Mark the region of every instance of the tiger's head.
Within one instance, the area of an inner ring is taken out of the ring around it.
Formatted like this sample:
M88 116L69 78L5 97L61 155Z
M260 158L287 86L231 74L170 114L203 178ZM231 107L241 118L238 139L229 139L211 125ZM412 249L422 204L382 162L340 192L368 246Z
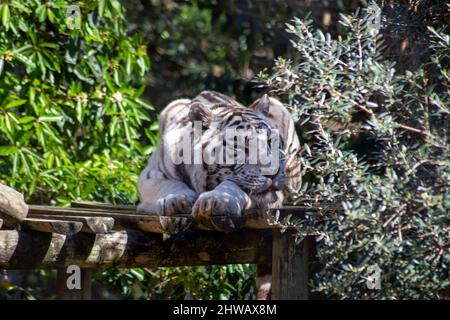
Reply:
M226 104L215 104L206 106L199 102L192 101L189 113L189 120L194 124L193 137L193 148L202 151L202 169L206 172L205 179L206 189L211 190L226 179L235 183L248 194L260 208L264 209L275 206L281 205L284 197L283 192L287 187L285 143L276 126L268 116L269 99L266 95L256 104L250 107L244 107L240 105ZM197 132L195 128L197 123Z

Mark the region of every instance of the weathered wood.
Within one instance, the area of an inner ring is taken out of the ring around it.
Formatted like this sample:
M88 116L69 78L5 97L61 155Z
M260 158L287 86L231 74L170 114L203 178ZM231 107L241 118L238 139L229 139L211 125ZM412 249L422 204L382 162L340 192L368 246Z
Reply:
M133 205L116 205L98 202L79 201L71 202L71 207L78 208L93 209L112 210L116 210L133 211L139 214L147 214L144 212L137 211L137 207ZM290 213L297 213L309 211L315 211L320 210L321 207L319 205L311 206L304 206L296 205L298 206L290 205L286 205L281 207L269 209L268 211L275 211L279 210L285 214ZM251 215L255 212L259 211L256 209L250 209L244 212L244 216L249 214Z
M194 227L201 230L209 230L218 231L226 233L234 232L241 229L245 226L245 217L217 216L214 216L207 220L194 220Z
M87 215L96 216L114 215L123 216L135 216L144 217L155 216L132 210L126 210L122 209L118 210L114 209L87 208L61 207L50 206L40 205L29 205L29 211L31 215L31 213L38 214L49 214L72 215L77 215L78 213L83 216Z
M228 234L190 230L178 235L165 239L159 234L146 233L134 230L122 231L114 231L107 234L96 234L80 233L70 236L59 234L42 233L25 230L0 230L0 268L7 269L29 269L34 268L51 269L76 265L82 268L98 268L119 267L123 268L138 267L165 267L189 265L201 265L247 263L257 263L270 259L272 235L270 231L262 230L246 230Z
M81 208L67 208L40 206L30 206L30 214L37 215L37 214L71 216L104 217L102 218L109 217L114 219L114 229L119 230L136 229L147 232L157 233L176 234L188 228L191 223L191 217L186 215L179 215L171 217L167 216L162 216L143 214L138 214L134 211L120 210L85 209Z
M308 237L298 244L295 243L295 234L287 230L283 233L279 230L273 230L273 237L272 262L272 274L271 299L308 300L308 284L309 262L309 253L312 240Z
M199 229L204 230L213 230L227 233L234 232L243 228L243 227L251 229L266 229L279 228L281 227L280 222L275 215L273 211L249 211L238 217L222 216L212 216L209 220L205 221L194 221L194 226Z
M277 216L276 212L272 211L267 211L263 212L259 211L249 211L244 213L245 220L245 227L252 229L263 229L280 228L280 218L282 217Z
M243 227L251 229L265 229L280 228L279 220L287 214L291 214L295 211L288 210L287 212L281 211L278 215L276 210L263 212L254 210L247 211L240 217L216 216L207 221L193 221L191 215L160 216L147 214L126 209L114 210L113 207L107 209L93 208L67 208L44 206L36 206L30 205L30 214L72 216L111 217L115 220L115 230L137 229L148 232L175 234L180 232L191 226L198 229L205 230L219 231L228 233L239 230ZM301 217L305 212L298 212L295 217Z
M186 216L182 217L178 216L174 217L166 216L153 216L152 218L146 219L140 219L137 225L137 229L148 232L153 232L171 234L176 234L181 232L187 229L191 224L192 220L190 216Z
M110 217L97 217L77 216L57 215L53 215L37 214L31 213L27 216L30 218L43 219L47 219L51 220L54 219L68 221L75 221L83 223L83 228L82 226L81 232L93 233L95 234L100 233L98 234L106 233L112 230L114 223L114 219Z
M57 233L65 235L72 235L77 233L81 230L83 226L82 222L73 221L69 221L50 219L46 219L26 218L21 224L32 230L43 232L52 233Z
M15 190L0 183L0 217L3 221L4 225L8 227L17 227L18 223L24 220L27 215L28 211L28 207L24 201L23 195Z
M80 281L81 289L75 289L77 288L72 289L68 288L67 281L71 274L68 274L66 268L60 268L57 270L56 289L56 295L57 299L62 300L91 300L92 296L92 279L93 269L80 269Z
M117 205L99 202L76 201L74 201L72 202L71 203L71 207L77 208L98 209L115 210L119 210L136 211L136 206L132 205Z

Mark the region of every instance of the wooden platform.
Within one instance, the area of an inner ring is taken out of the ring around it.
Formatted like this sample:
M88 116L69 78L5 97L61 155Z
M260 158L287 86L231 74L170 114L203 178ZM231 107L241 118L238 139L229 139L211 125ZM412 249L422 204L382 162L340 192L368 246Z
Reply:
M60 270L71 265L76 265L85 270L112 267L156 267L248 263L257 263L260 278L268 274L277 274L271 297L282 298L307 298L307 269L310 243L305 241L301 246L295 246L294 235L279 222L288 214L301 219L306 212L314 212L318 208L298 207L284 207L265 212L248 211L240 218L216 217L208 221L195 221L190 215L158 216L137 212L134 206L115 206L99 203L74 202L70 208L30 205L27 217L14 229L0 229L0 269L54 268Z
M228 233L244 228L255 229L266 229L281 228L280 222L282 218L289 214L300 217L306 212L314 209L302 207L285 207L265 212L251 211L245 212L242 217L215 217L208 221L196 221L189 215L162 216L150 215L136 211L134 206L114 206L106 204L75 202L71 208L67 208L44 206L29 206L29 213L22 225L32 230L47 232L55 232L63 234L70 234L78 232L105 233L111 230L125 230L134 229L146 232L168 234L176 234L190 227L195 229L216 231ZM82 228L76 228L78 221Z

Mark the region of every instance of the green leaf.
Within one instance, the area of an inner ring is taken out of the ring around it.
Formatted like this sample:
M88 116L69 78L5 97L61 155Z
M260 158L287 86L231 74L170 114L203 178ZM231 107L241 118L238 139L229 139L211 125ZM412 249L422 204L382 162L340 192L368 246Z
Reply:
M26 65L31 68L34 68L35 66L34 62L30 59L27 57L23 55L19 52L18 51L14 51L14 58L15 58L22 62Z
M84 111L83 113L83 108L81 102L82 101L77 101L76 104L76 116L77 120L81 123L83 121Z
M26 124L36 120L37 119L33 116L26 116L19 118L19 122L22 124Z
M42 116L38 118L38 121L41 122L50 122L61 121L63 118L63 116Z
M18 151L17 147L13 146L0 146L0 156L7 156L12 154L16 154Z
M37 8L36 12L38 16L38 18L40 22L44 22L46 20L47 14L47 9L45 5L41 5Z
M22 105L28 102L26 101L28 100L23 99L19 99L19 100L12 101L7 104L4 107L5 110Z
M127 54L126 67L126 72L129 77L131 74L132 63L131 54L129 53Z
M134 100L136 102L145 108L149 110L154 110L153 106L152 106L146 102L138 98Z
M107 1L103 0L100 0L99 3L98 8L98 12L100 17L103 17L105 6L105 2Z
M9 30L10 24L10 12L9 5L7 4L3 4L1 8L1 13L2 25L6 28L4 29Z

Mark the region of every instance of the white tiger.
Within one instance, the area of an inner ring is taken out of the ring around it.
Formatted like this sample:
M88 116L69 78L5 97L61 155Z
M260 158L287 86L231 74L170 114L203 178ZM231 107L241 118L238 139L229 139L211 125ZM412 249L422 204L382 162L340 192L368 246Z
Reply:
M146 213L160 215L191 214L196 218L201 219L223 215L240 216L245 209L260 208L264 209L281 205L285 193L298 188L300 183L300 162L297 156L300 146L291 115L279 101L266 95L248 107L243 106L228 96L212 91L205 91L192 100L182 99L171 102L161 113L159 122L161 142L139 177L138 189L141 201L137 209ZM262 165L245 163L223 164L208 164L204 162L197 164L175 163L172 155L180 153L182 139L192 134L192 125L194 121L201 121L203 129L200 137L192 137L192 147L199 147L203 150L219 142L225 130L230 128L250 130L261 129L269 131L278 130L281 139L279 167L271 175L261 173Z

